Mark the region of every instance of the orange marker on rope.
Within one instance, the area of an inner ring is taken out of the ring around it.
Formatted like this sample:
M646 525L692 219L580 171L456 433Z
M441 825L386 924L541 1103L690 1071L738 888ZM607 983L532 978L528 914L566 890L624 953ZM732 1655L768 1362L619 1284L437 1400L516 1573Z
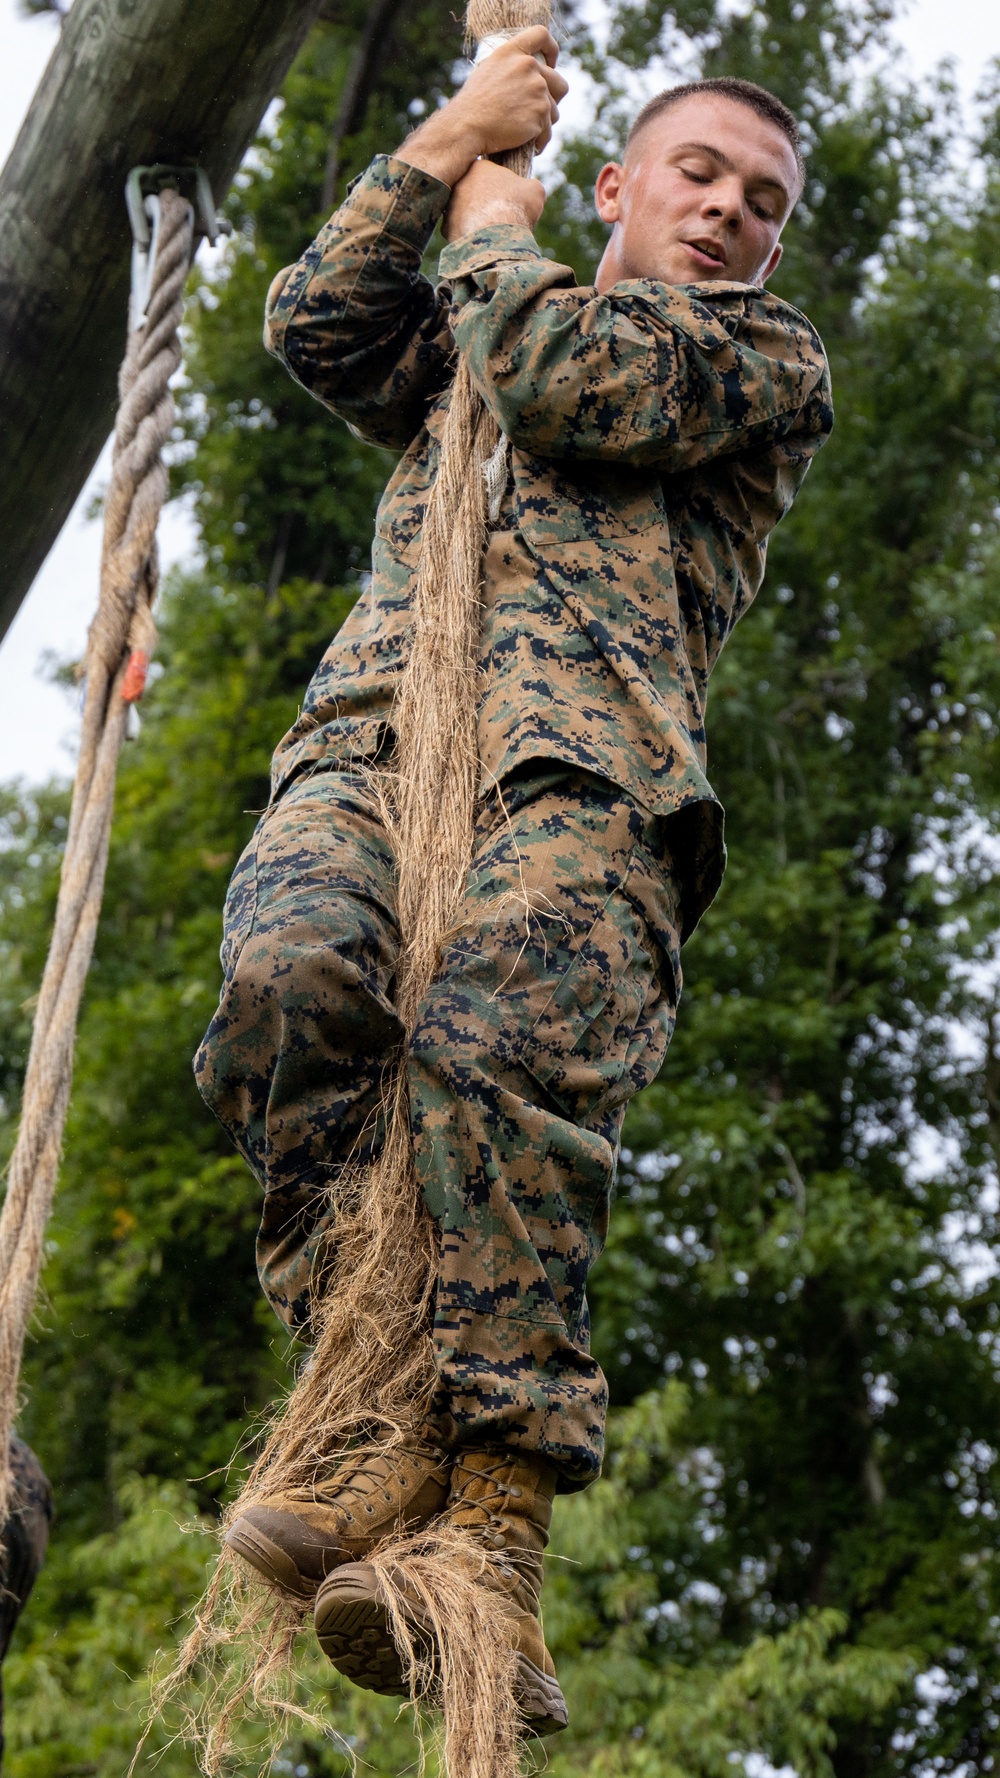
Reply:
M134 703L142 696L146 686L150 657L144 650L136 649L131 652L121 687L121 696L126 703Z

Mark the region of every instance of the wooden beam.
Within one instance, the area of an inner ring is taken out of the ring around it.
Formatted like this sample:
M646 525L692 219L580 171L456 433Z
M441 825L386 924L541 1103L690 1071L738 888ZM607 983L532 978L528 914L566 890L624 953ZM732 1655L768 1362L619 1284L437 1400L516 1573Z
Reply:
M124 347L131 241L123 194L127 172L136 164L197 162L206 169L217 202L222 199L265 110L321 6L322 0L75 0L0 182L0 637L11 621L71 508L113 424L117 369Z

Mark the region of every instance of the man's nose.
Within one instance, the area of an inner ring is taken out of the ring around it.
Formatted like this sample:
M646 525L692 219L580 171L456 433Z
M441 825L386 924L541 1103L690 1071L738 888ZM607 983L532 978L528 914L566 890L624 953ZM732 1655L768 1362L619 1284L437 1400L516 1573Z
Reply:
M726 228L735 231L741 227L744 217L744 206L742 186L737 180L716 182L705 206L706 216L720 220Z

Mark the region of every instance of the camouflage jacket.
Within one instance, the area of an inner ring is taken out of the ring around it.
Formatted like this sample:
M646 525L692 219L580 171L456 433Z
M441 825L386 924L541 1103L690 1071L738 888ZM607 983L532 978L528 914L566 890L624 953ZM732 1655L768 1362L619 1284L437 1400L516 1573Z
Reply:
M325 760L369 758L386 736L394 688L405 659L423 510L436 463L457 343L512 449L507 489L485 562L480 751L484 789L527 760L560 761L604 775L653 812L669 814L692 805L682 863L688 930L719 884L723 859L721 812L706 775L705 702L709 673L730 630L761 586L768 534L788 509L832 422L828 371L821 341L802 314L760 288L722 281L679 287L644 279L620 284L603 297L542 254L529 231L497 225L446 246L437 289L420 273L421 260L450 193L445 185L400 160L378 157L297 264L278 276L269 294L264 340L298 380L365 439L404 452L379 506L370 583L316 670L298 721L275 752L274 793L298 771Z

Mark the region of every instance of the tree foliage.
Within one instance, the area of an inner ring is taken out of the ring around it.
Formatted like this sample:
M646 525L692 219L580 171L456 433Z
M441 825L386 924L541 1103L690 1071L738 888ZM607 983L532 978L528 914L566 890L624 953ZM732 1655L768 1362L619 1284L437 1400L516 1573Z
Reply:
M995 1263L1000 1086L997 920L1000 549L996 455L1000 280L1000 126L987 108L968 177L947 87L915 95L873 60L891 11L881 0L731 5L617 5L601 41L566 25L594 98L594 126L566 146L540 235L585 278L602 244L587 189L642 81L695 67L761 79L798 111L809 139L809 182L774 286L817 321L832 355L838 427L773 545L765 592L722 656L708 710L711 768L727 808L730 867L722 893L685 954L686 988L677 1034L658 1082L633 1106L611 1244L593 1278L595 1340L615 1401L605 1479L559 1505L545 1610L574 1725L549 1751L553 1778L761 1778L771 1765L811 1778L988 1773L1000 1748L1000 1576L996 1551L1000 1293ZM403 134L414 108L450 91L459 39L452 15L428 4L389 7L377 44L355 23L319 26L229 200L236 232L219 272L193 282L178 483L195 505L205 558L164 597L159 675L123 764L105 910L78 1046L77 1078L23 1422L55 1482L60 1515L52 1553L8 1666L10 1765L17 1778L121 1771L143 1704L142 1672L199 1589L206 1547L178 1524L210 1521L232 1480L229 1460L287 1374L288 1353L252 1277L256 1188L198 1102L188 1064L217 994L219 912L229 871L265 797L267 759L365 572L373 511L390 459L356 441L291 384L258 344L263 290L322 221L323 181L342 180ZM10 1140L65 821L65 792L6 790L0 811L0 1084ZM338 1689L309 1653L303 1693L323 1697L346 1742L292 1739L278 1769L346 1772L351 1750L386 1778L413 1757L409 1733L384 1702ZM192 1770L191 1755L174 1747L166 1769Z

